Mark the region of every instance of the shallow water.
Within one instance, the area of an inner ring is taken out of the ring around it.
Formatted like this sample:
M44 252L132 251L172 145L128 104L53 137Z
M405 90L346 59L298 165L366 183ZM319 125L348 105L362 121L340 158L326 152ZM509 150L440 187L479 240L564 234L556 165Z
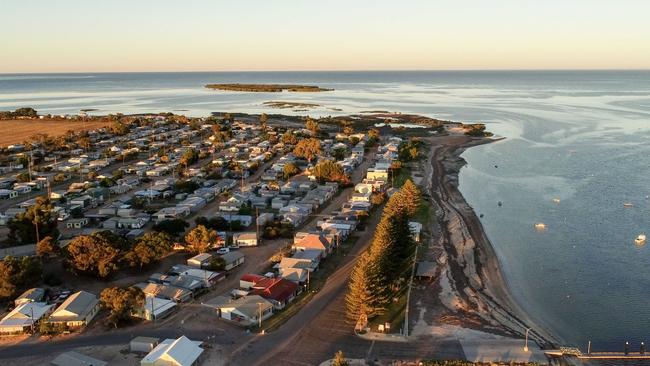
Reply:
M283 113L292 114L291 110L268 108L261 103L273 100L316 103L323 106L308 112L319 116L355 113L367 110L382 110L418 113L442 119L488 123L488 129L506 140L473 148L463 154L468 164L460 173L460 189L478 214L484 214L482 222L499 256L514 296L530 314L569 344L586 347L587 340L593 340L593 348L619 349L625 339L634 345L642 340L650 341L650 246L636 247L633 239L642 232L650 234L650 185L650 143L650 71L553 72L525 71L521 72L415 72L173 73L0 75L0 110L31 106L44 113L76 113L83 108L97 108L94 114L173 111L200 117L214 111ZM337 90L323 93L243 93L206 90L202 85L217 82L286 83L313 84ZM535 230L534 223L546 224L546 231ZM635 207L625 208L623 202L631 202Z

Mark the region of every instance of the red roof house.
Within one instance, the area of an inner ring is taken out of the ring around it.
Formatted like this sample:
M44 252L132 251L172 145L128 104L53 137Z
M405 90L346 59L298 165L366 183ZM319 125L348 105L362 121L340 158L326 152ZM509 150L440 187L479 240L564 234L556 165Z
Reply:
M258 295L271 302L276 309L282 309L295 298L295 296L299 294L300 288L298 284L292 281L281 278L265 278L254 284L250 295Z

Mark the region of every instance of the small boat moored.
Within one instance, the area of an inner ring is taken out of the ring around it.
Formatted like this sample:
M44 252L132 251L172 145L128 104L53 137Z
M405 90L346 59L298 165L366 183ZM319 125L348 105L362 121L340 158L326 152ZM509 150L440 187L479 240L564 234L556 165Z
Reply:
M546 225L545 224L540 222L541 223L536 223L534 226L536 230L540 231L544 231L546 229Z
M644 234L639 234L635 240L635 244L637 245L641 245L645 244L646 240L646 235Z

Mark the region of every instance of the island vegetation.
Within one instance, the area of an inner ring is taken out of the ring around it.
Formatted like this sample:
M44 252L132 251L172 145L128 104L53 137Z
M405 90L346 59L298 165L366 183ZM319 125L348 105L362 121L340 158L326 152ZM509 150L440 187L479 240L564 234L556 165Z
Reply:
M208 84L204 87L211 89L228 91L251 92L281 92L285 91L292 92L317 92L332 91L334 90L311 85L278 84L251 84L231 83L229 84Z

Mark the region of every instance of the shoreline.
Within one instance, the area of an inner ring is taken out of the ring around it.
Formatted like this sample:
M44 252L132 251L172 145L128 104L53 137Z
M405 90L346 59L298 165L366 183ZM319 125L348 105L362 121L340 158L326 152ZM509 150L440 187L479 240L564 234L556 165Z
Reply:
M427 157L427 164L431 169L427 190L437 210L436 217L440 230L438 239L444 248L445 257L443 261L445 268L440 276L447 275L448 284L460 304L458 308L449 310L458 311L477 316L481 319L482 329L492 333L497 330L514 337L524 337L527 328L531 328L529 338L534 341L542 348L552 347L558 343L558 339L538 321L533 320L516 301L511 293L508 283L502 272L499 258L474 210L467 202L459 189L459 171L467 163L461 156L464 151L472 147L500 140L489 138L477 138L452 134L429 139L431 145ZM441 298L442 304L446 302Z

